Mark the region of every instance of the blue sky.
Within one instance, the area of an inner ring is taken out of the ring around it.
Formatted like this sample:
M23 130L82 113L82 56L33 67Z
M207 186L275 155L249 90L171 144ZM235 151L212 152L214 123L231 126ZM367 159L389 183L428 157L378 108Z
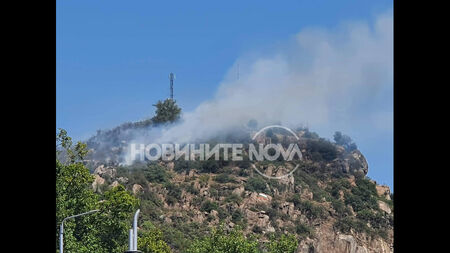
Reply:
M201 103L213 97L227 73L239 57L269 51L291 39L304 28L313 27L332 29L341 22L371 20L378 14L392 8L392 1L374 1L364 0L342 1L211 1L99 1L64 0L57 2L57 56L57 126L65 129L76 139L85 139L100 129L110 128L125 122L151 117L154 111L152 104L158 100L168 98L169 92L167 75L171 72L176 73L175 98L184 111L192 111ZM392 131L374 134L356 129L347 132L357 143L369 163L369 176L379 182L393 186L393 166ZM379 106L392 108L391 90L379 102ZM330 138L333 133L318 133Z

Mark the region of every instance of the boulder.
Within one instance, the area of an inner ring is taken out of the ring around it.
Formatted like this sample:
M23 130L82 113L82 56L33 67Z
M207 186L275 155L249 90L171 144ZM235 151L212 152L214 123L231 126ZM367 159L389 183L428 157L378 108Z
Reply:
M116 169L115 169L111 167L105 167L103 164L99 166L94 170L94 174L98 175L102 177L109 176L107 177L114 178L116 175Z
M378 196L383 197L383 195L386 199L391 200L390 197L390 190L389 186L383 185L376 185L376 188Z
M244 186L240 186L242 187L235 188L232 192L232 194L237 194L235 195L241 196L242 194L245 190Z
M136 195L142 191L143 189L143 187L142 186L138 184L134 184L132 188L133 194Z
M122 184L126 184L127 183L129 179L125 177L120 177L117 179L119 183L120 182Z
M93 182L92 185L93 189L96 190L97 190L99 186L104 184L105 183L105 179L104 179L98 175L93 176L95 177Z
M114 181L110 186L112 187L116 187L116 186L120 185L118 181Z
M385 212L389 214L391 214L392 211L391 210L387 203L386 203L383 201L379 200L378 203L380 209Z

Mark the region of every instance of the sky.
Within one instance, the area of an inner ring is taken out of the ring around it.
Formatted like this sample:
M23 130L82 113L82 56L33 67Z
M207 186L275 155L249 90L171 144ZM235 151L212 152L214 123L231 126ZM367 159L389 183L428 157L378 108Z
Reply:
M234 87L241 84L229 83L237 74L237 63L241 79L254 76L262 59L268 59L268 66L283 66L300 68L309 61L277 60L278 54L294 58L299 51L291 45L301 38L315 42L324 37L334 51L345 50L348 44L361 43L356 48L362 48L371 43L377 44L375 24L379 16L393 9L392 1L345 0L339 1L220 1L98 1L65 0L57 1L56 30L56 51L57 127L66 129L69 135L78 140L87 139L99 129L108 129L128 121L136 121L153 116L155 102L169 97L168 73L175 72L174 97L187 115L194 114L208 102L225 93L226 87ZM352 93L352 97L361 97L360 101L352 100L355 109L343 111L351 116L330 118L326 124L314 124L315 120L307 120L311 130L331 139L334 131L342 131L353 138L369 163L369 177L382 184L388 184L393 192L393 176L392 85L389 74L375 90L369 89L365 92ZM354 33L366 39L359 42L358 38L345 42L339 42L340 37L350 36ZM371 28L367 36L359 35L367 33L357 25L363 22ZM356 50L348 50L348 55L371 56ZM353 86L345 87L340 98L345 97L347 90L353 92ZM339 63L330 63L326 61L323 65L339 67ZM331 112L336 113L340 103L335 103ZM277 77L285 69L276 72L267 71ZM341 28L347 23L353 24L351 29ZM323 51L312 56L319 59ZM314 44L304 48L315 50ZM379 51L384 47L372 46ZM371 115L370 120L361 115ZM334 40L338 46L333 46Z

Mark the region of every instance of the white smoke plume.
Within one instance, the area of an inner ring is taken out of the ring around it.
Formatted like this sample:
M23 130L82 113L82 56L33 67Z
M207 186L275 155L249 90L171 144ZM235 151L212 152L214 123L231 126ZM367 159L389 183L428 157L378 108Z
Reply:
M348 22L340 25L333 29L308 28L301 31L291 40L274 52L264 56L239 59L221 84L214 98L200 104L193 112L185 112L181 123L164 130L156 142L187 142L200 138L212 137L232 129L245 126L250 119L256 119L259 128L276 122L286 126L307 125L315 129L340 130L351 125L371 124L380 119L380 115L387 115L386 120L392 115L391 108L374 108L378 101L386 99L383 94L392 89L393 81L393 22L392 11L378 15L372 22ZM240 65L240 80L236 79L236 65L238 61Z

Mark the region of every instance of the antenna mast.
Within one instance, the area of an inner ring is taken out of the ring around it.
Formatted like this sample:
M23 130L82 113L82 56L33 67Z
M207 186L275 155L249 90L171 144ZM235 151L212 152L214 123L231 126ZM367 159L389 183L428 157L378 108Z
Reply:
M170 86L170 99L173 99L173 82L175 78L175 75L172 73L169 74Z

